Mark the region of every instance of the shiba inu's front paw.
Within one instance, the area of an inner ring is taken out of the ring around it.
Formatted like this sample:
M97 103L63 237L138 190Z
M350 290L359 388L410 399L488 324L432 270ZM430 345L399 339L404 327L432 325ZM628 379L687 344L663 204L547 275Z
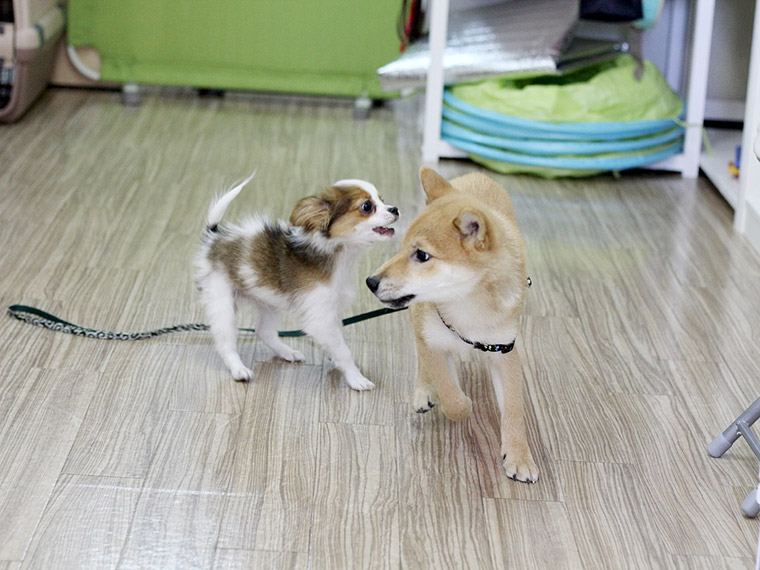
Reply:
M358 391L367 391L375 389L375 384L360 374L354 374L350 375L346 374L345 377L346 381L351 388Z
M529 451L526 456L521 457L517 454L508 452L502 454L503 466L505 470L507 477L516 481L527 483L534 483L538 481L539 475L538 468L532 458Z
M437 398L431 390L425 387L417 387L412 400L412 406L416 413L425 413L429 411L438 403Z
M467 396L461 393L455 398L447 399L441 398L441 406L444 413L448 418L454 421L460 421L466 419L472 413L472 400Z

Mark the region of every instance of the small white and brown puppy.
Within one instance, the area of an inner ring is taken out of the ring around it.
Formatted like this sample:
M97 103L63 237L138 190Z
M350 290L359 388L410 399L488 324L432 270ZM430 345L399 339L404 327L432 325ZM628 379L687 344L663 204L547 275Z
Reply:
M418 413L427 412L438 402L447 418L465 419L472 411L472 401L460 389L453 359L454 354L482 356L489 372L501 414L501 451L503 466L508 476L519 481L536 482L538 473L527 439L522 388L522 374L518 353L514 348L527 285L524 246L507 191L492 179L480 173L468 174L449 181L424 166L419 175L427 198L427 206L411 224L403 239L401 250L366 280L368 287L386 305L397 309L409 305L418 354L418 379L412 405Z
M342 334L341 310L353 301L357 257L369 246L392 237L394 230L386 226L398 220L398 209L383 203L374 184L361 180L340 180L319 194L301 199L291 213L290 223L280 220L273 222L259 215L236 225L220 225L222 216L230 203L254 175L244 181L213 201L209 209L201 247L196 260L196 281L218 352L237 381L251 380L253 373L242 361L237 350L236 300L247 299L257 306L257 336L282 359L292 362L303 360L303 355L281 341L277 332L280 312L288 310L297 317L303 330L327 351L334 364L343 374L349 386L356 390L371 390L375 385L357 369Z

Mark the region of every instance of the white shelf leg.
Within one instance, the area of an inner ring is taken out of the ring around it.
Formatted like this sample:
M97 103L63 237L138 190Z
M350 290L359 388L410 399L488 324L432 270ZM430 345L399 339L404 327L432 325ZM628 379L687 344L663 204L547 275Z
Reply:
M760 70L760 1L756 1L751 49L750 64L742 140L740 179L739 195L734 220L734 229L741 233L747 232L747 201L753 199L757 204L757 193L760 186L760 166L753 150L760 141L755 141L756 137L760 137Z
M702 142L702 128L704 116L709 64L715 4L715 0L698 0L696 4L696 13L692 35L690 68L688 86L686 123L696 126L687 127L684 144L684 160L682 175L687 178L697 178L699 171L699 164Z
M442 104L444 82L443 71L443 57L446 44L449 12L449 0L431 0L430 5L431 15L429 33L430 66L427 75L426 84L422 156L424 163L437 163L440 157L440 139Z

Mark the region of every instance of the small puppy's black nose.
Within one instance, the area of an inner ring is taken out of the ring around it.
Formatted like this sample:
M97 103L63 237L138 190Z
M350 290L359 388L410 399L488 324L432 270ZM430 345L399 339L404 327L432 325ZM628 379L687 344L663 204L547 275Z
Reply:
M392 214L398 217L399 216L399 212L398 208L394 206L390 206L389 208L388 206L388 211Z
M380 281L380 279L375 276L371 276L366 279L366 283L371 292L375 293L378 289Z

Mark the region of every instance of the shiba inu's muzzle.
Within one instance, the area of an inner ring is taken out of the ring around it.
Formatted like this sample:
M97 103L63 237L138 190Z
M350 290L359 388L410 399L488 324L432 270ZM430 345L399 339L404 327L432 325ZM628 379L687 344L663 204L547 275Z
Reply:
M381 279L374 275L366 278L366 285L374 295L375 294L382 303L394 309L398 309L405 308L416 296L412 294L392 299L383 299L378 296L378 291Z

